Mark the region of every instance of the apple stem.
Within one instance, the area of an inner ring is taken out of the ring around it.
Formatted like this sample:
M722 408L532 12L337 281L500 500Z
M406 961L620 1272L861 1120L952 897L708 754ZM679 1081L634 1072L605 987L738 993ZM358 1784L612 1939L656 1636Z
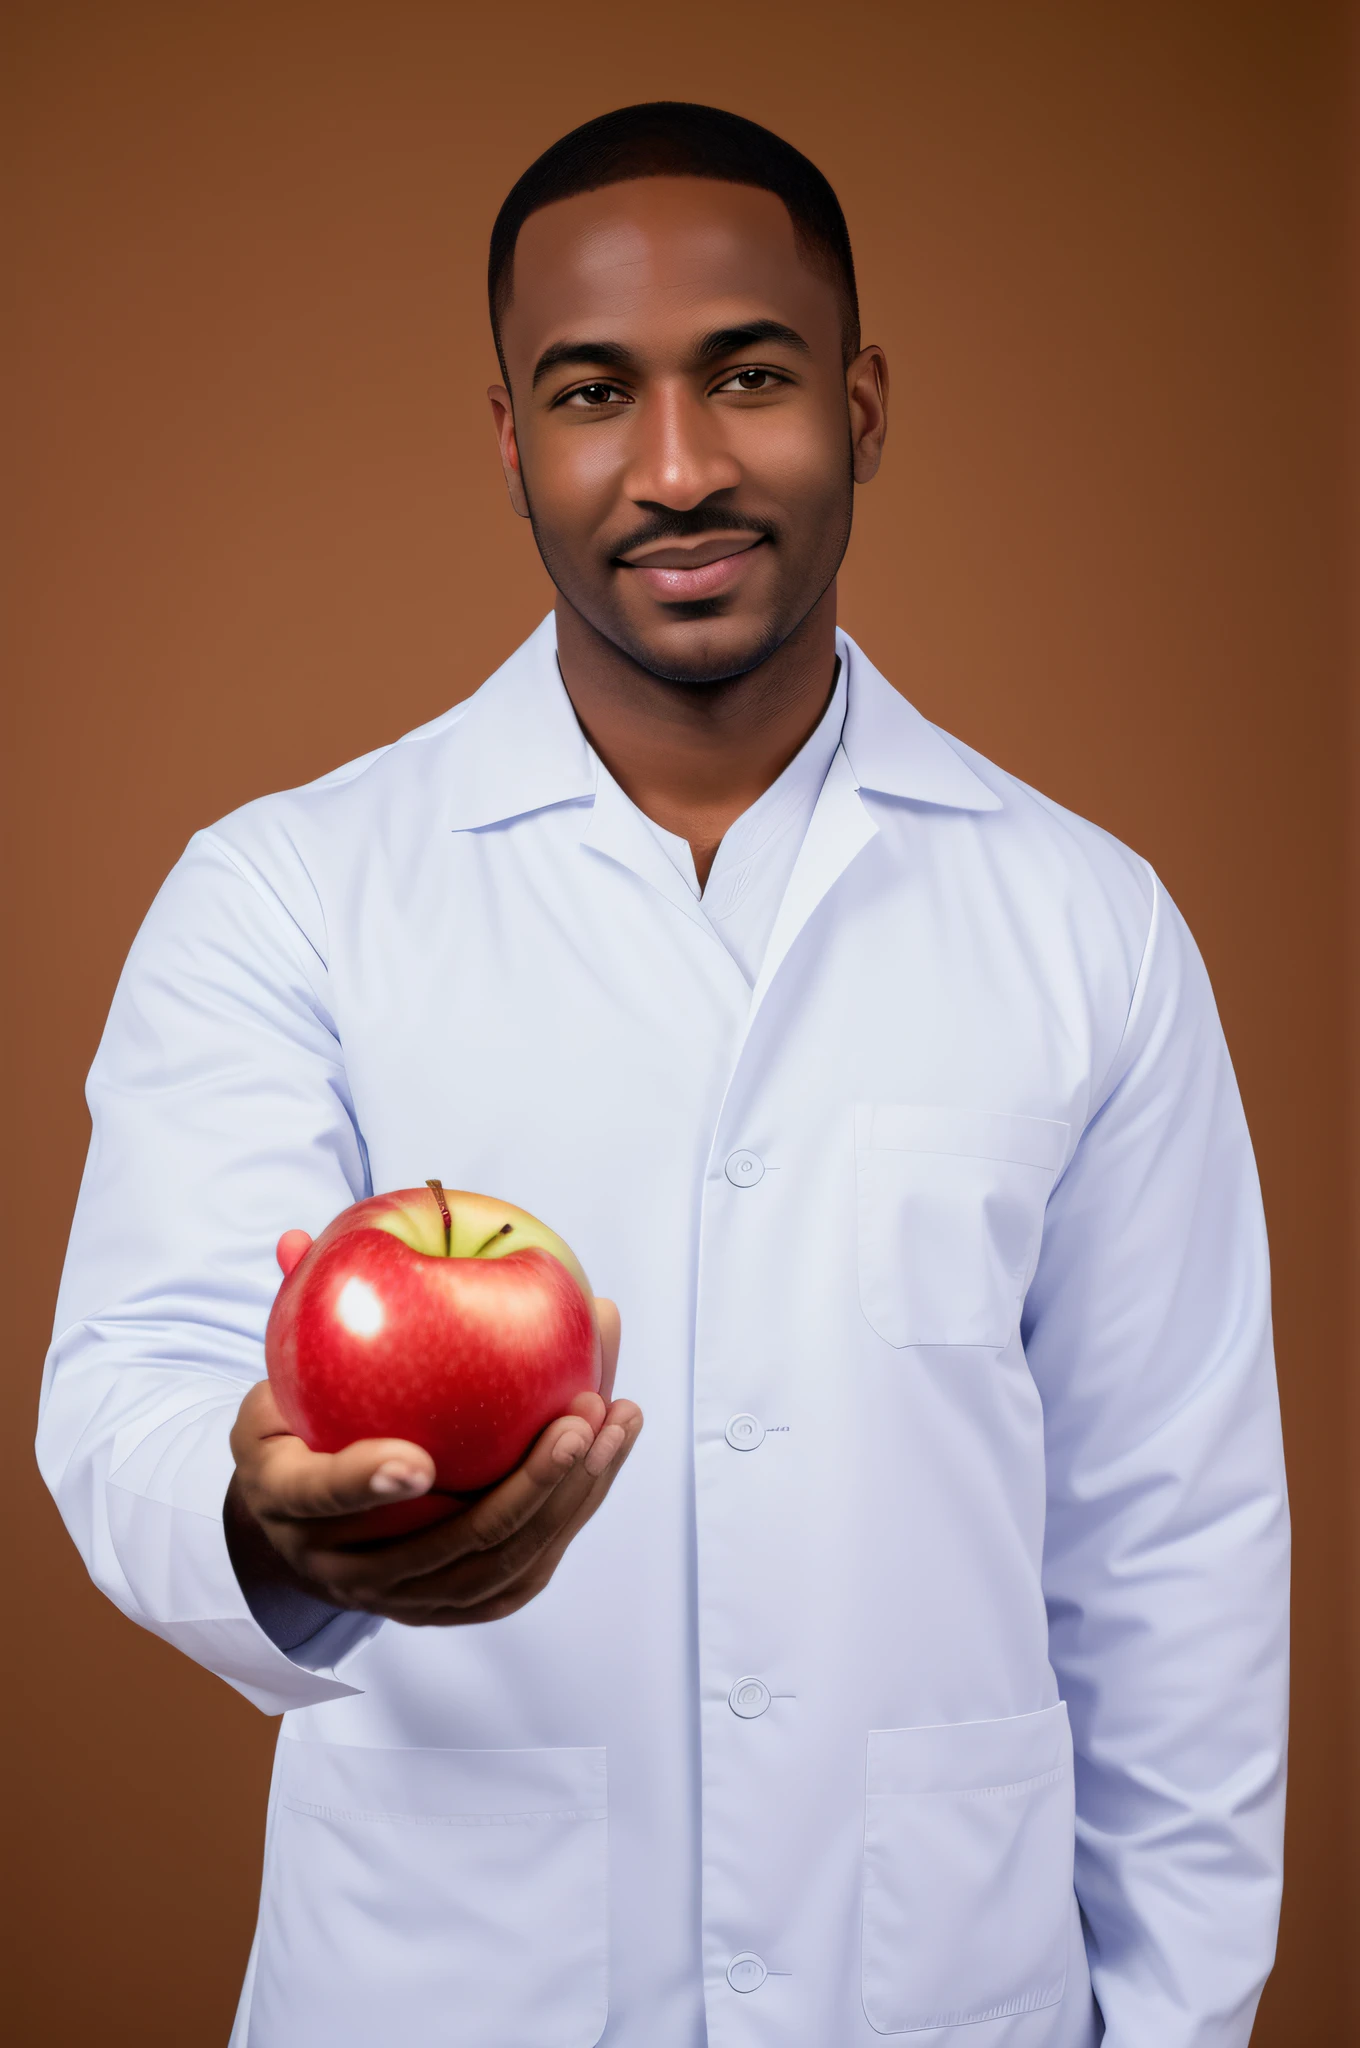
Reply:
M427 1179L426 1184L433 1194L440 1211L444 1224L445 1246L446 1257L451 1254L451 1242L452 1220L441 1181L437 1179Z

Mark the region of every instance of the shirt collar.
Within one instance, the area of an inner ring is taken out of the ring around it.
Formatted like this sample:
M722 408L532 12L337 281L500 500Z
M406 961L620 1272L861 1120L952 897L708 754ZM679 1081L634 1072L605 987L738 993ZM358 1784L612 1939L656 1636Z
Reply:
M810 815L842 739L848 694L847 663L838 650L837 674L830 699L821 719L805 743L777 778L733 824L723 842L728 848L728 858L742 859L760 847L772 831L783 829L787 818L801 812Z
M594 798L596 766L557 669L555 617L550 613L535 631L442 728L450 741L442 773L449 824L456 830L478 829L554 805ZM838 631L836 640L849 697L841 743L858 786L866 791L960 810L983 811L1001 808L1000 801L948 740L887 682L849 636Z

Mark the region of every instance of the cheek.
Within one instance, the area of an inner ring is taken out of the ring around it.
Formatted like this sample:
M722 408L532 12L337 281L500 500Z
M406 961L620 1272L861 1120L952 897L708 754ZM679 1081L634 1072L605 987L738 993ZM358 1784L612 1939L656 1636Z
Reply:
M588 532L616 501L626 465L625 435L596 430L543 435L540 441L532 439L521 448L522 474L537 517L558 528Z
M785 518L798 526L804 514L823 518L829 508L841 502L852 489L848 430L840 418L810 418L791 409L787 412L753 413L740 423L732 442L752 492L783 508Z

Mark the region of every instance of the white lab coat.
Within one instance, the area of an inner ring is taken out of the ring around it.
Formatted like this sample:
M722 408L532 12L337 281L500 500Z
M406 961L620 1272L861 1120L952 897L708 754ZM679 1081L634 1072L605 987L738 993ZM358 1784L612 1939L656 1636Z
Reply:
M1287 1534L1261 1209L1246 1127L1203 967L1180 917L1142 860L929 726L842 635L849 715L752 993L647 824L595 770L557 675L551 619L469 703L309 788L254 803L192 841L134 944L89 1085L94 1128L49 1363L40 1444L43 1469L96 1580L124 1611L284 1718L274 1780L258 1934L234 2041L247 2048L380 2048L403 2039L476 2048L845 2048L911 2032L928 2048L1086 2048L1174 2048L1242 2048L1272 1951L1281 1864ZM420 1631L345 1615L290 1658L255 1625L231 1571L220 1525L232 1415L261 1362L279 1232L429 1175L518 1202L559 1229L624 1317L619 1390L641 1401L648 1423L616 1488L538 1600L492 1626Z

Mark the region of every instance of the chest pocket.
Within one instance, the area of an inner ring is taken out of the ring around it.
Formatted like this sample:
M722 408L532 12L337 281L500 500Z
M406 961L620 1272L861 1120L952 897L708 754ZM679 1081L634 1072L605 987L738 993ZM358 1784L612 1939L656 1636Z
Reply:
M893 1347L942 1346L1000 1349L1010 1341L1037 1258L1046 1201L1067 1149L1070 1129L1066 1122L980 1110L880 1104L856 1106L859 1291L863 1312L876 1333Z

